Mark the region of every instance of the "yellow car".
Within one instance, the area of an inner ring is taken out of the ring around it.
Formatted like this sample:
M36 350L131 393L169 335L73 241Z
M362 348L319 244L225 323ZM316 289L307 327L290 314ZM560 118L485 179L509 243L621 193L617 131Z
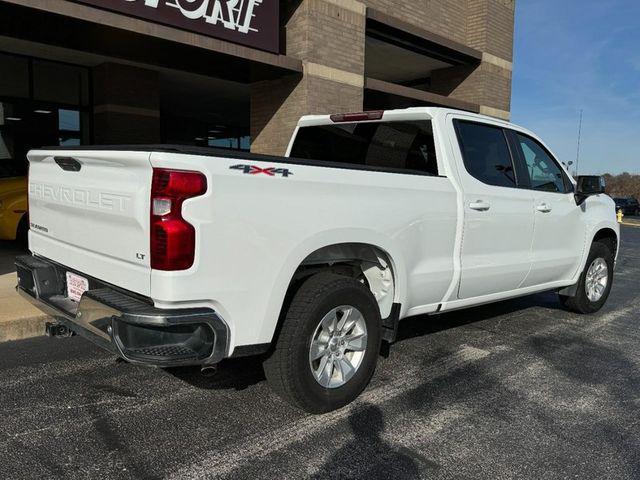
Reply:
M17 240L26 243L28 228L29 228L28 219L27 182L27 176L20 177L0 178L0 240Z

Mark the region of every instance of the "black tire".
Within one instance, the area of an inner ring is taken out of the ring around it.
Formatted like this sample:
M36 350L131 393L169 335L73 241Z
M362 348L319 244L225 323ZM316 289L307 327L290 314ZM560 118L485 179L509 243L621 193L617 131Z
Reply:
M566 296L560 295L560 301L566 308L577 313L584 314L594 313L601 309L606 302L611 290L613 280L614 258L614 253L611 246L608 242L595 241L592 245L590 251L585 267L581 275L577 286L577 290L575 296ZM592 301L588 298L586 288L586 278L588 269L597 258L603 258L607 264L608 274L607 285L602 295L598 301Z
M25 213L22 217L18 225L16 235L16 241L22 246L27 246L28 242L28 237L29 225L28 214Z
M375 370L381 343L381 319L377 302L367 287L353 278L332 273L323 273L312 276L303 283L293 297L287 312L273 353L263 364L266 377L271 387L280 397L307 412L312 413L325 413L342 407L354 400L367 386ZM336 388L326 388L316 381L309 364L309 351L313 335L322 318L333 309L342 305L350 305L355 307L362 313L367 329L367 337L366 348L360 364L352 378L343 385Z

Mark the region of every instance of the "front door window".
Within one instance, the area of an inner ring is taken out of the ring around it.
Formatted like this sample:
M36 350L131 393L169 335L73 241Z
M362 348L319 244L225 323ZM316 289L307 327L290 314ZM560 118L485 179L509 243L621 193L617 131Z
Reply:
M567 189L567 182L564 174L561 169L554 160L538 142L526 136L516 133L516 137L521 148L531 182L531 188L542 191L561 193L566 193Z

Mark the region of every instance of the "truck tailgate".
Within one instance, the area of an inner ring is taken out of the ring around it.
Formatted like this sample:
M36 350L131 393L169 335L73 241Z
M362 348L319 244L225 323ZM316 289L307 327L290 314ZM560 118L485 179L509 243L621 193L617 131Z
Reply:
M29 245L32 252L104 281L144 295L149 295L150 283L149 240L150 212L149 208L152 171L148 152L101 150L37 150L29 153L29 210L30 222Z

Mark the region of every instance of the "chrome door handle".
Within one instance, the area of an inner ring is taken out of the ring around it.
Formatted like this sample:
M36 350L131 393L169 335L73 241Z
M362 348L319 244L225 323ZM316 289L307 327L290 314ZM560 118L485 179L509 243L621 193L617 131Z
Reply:
M536 210L543 213L547 213L551 212L552 208L547 204L546 203L542 203L538 205L537 204Z
M473 210L482 211L486 211L490 209L490 204L486 202L479 200L478 201L472 202L469 204L469 208Z

